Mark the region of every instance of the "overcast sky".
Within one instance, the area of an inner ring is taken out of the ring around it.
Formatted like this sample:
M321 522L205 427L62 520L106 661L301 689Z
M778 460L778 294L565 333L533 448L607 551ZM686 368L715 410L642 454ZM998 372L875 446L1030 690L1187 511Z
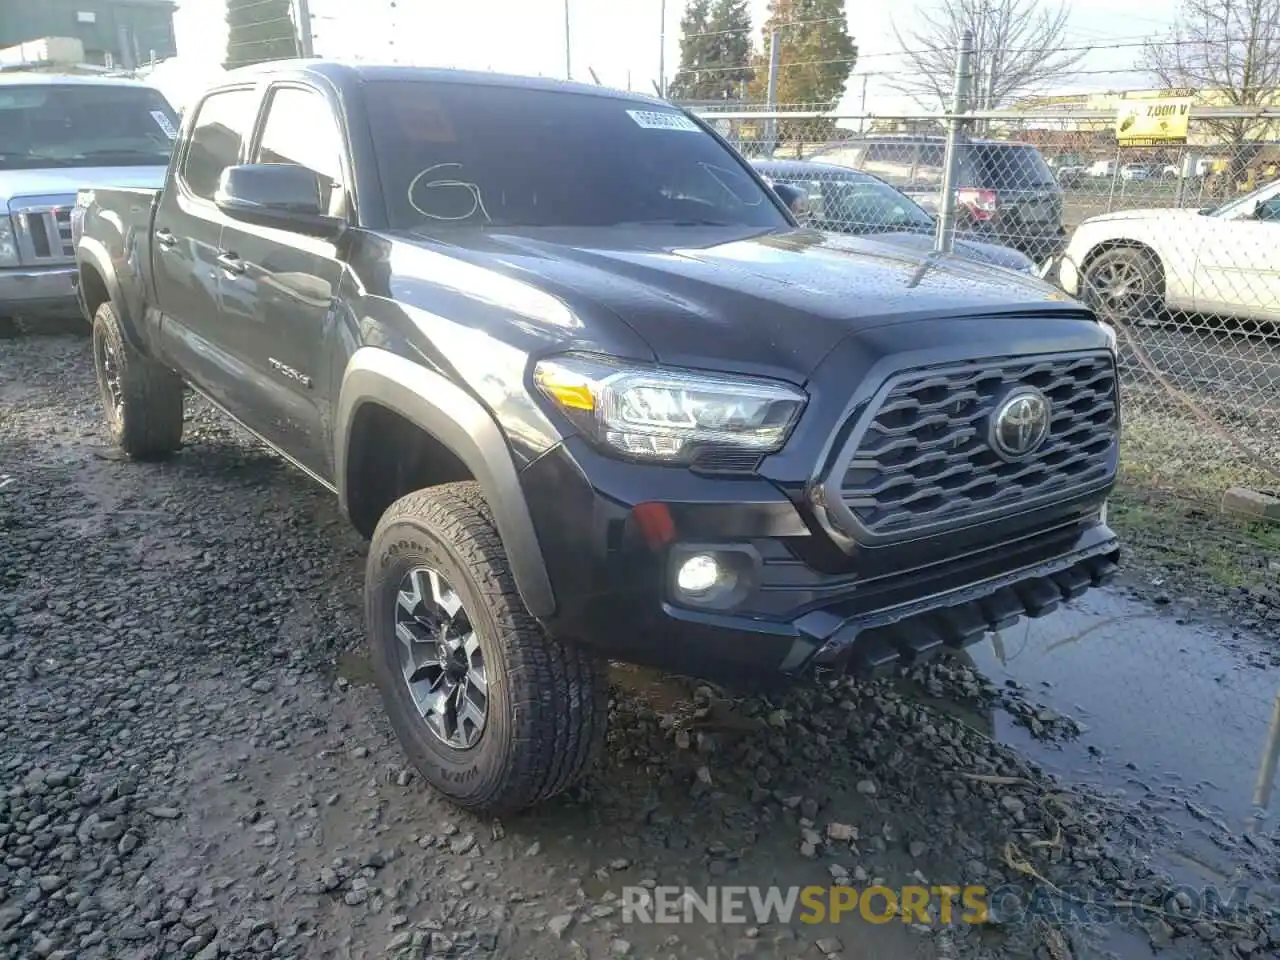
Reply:
M565 68L565 0L398 0L394 9L390 0L311 0L316 54L563 77ZM659 72L661 0L569 0L572 68L576 79L589 80L589 66L605 84L651 91ZM1129 72L1141 41L1168 31L1175 6L1167 0L1129 0L1121 14L1116 0L1074 0L1068 45L1097 45L1061 91L1096 91L1146 85L1145 77ZM861 51L855 74L866 73L869 112L896 110L911 102L892 90L892 75L903 70L892 27L909 28L915 9L939 0L847 0L851 31ZM223 59L225 45L224 0L180 0L175 23L180 55L212 65ZM679 24L685 0L668 0L666 7L668 78L678 62ZM863 82L857 75L849 82L844 107L858 108ZM755 25L763 22L768 0L752 0Z

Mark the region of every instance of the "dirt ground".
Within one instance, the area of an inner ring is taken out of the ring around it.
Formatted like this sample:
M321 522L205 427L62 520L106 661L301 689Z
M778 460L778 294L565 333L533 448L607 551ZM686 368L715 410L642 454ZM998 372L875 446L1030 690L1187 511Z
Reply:
M1062 732L1025 694L994 687L961 660L945 660L890 681L808 683L767 699L615 666L608 751L585 784L563 800L503 824L460 814L413 777L388 730L361 646L362 541L345 526L331 497L199 404L191 404L184 451L168 464L128 464L106 446L86 339L52 335L0 342L0 958L151 959L161 957L429 957L922 958L1150 956L1263 957L1280 950L1280 914L1265 904L1192 915L1150 856L1155 832L1141 802L1100 797L1078 785L1054 780L992 735L995 711L1041 716L1043 737ZM912 921L765 922L646 924L626 915L622 899L643 886L830 885L999 886L1018 895L983 925ZM1036 890L1083 894L1096 903L1160 906L1119 922L1067 922L1061 911L1019 912ZM1250 837L1238 877L1275 884L1276 836ZM1136 583L1160 579L1158 543L1137 544ZM1175 569L1193 591L1214 578ZM1142 507L1124 500L1120 524ZM1154 538L1153 524L1129 525ZM1269 599L1256 619L1271 621Z

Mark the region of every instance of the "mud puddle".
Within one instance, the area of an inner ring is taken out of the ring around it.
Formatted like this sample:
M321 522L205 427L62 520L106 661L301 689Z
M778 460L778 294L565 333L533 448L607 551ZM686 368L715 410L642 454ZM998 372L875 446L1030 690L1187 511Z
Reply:
M1016 684L1025 698L1078 721L1081 734L1064 742L1037 738L1008 711L998 710L983 719L994 735L1064 780L1093 785L1149 813L1170 847L1169 868L1190 882L1219 882L1243 862L1257 862L1280 834L1274 753L1280 749L1280 670L1274 664L1276 651L1245 635L1200 625L1109 591L1094 591L1071 607L1041 621L1025 622L968 650L977 667L997 685Z

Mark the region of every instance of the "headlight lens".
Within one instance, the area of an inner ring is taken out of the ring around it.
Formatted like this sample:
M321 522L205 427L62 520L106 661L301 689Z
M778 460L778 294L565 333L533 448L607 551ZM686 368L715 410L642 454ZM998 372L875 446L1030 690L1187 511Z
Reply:
M535 366L534 379L540 389L561 408L577 426L596 441L632 458L665 462L687 462L706 448L767 454L781 449L805 404L806 394L789 385L769 380L706 375L693 371L623 364L604 358L577 353L542 360Z
M0 213L0 265L9 266L16 266L20 263L12 221L7 214Z

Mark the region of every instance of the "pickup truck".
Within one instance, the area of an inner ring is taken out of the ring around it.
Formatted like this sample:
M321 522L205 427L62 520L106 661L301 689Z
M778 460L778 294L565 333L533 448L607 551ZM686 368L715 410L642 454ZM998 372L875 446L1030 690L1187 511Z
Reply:
M98 185L158 187L162 182L180 118L160 91L128 79L0 72L0 335L13 335L19 319L54 327L69 322L82 329L75 284L77 274L72 243L70 219L78 189Z
M800 227L791 209L799 191L773 188L703 120L664 101L571 82L307 59L232 70L187 112L163 188L85 190L76 204L76 261L109 433L129 458L144 461L180 451L187 385L330 491L369 544L365 589L366 637L386 709L405 751L427 781L459 806L496 814L525 808L561 792L588 768L605 732L610 658L730 683L840 670L871 674L968 644L1025 616L1040 616L1115 574L1120 549L1104 513L1117 470L1119 417L1114 333L1083 306L1035 278L955 258Z

